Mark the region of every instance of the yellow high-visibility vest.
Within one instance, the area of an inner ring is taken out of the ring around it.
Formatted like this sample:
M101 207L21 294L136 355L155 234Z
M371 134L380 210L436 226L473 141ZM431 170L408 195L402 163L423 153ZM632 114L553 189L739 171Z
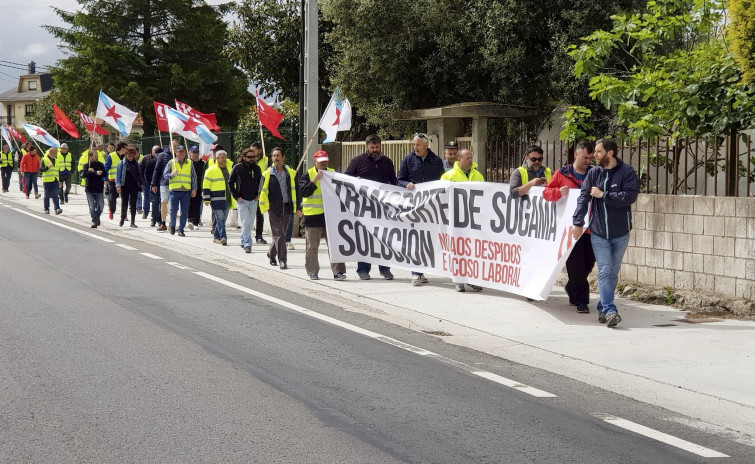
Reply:
M108 157L109 156L111 160L111 165L108 171L108 179L111 181L115 181L117 165L121 159L116 151L109 153Z
M207 190L210 194L203 194L203 201L207 202L220 201L225 201L226 199L227 184L221 168L216 163L214 166L205 171L203 181L203 191ZM230 209L236 208L236 202L232 195L231 198L231 204L226 206Z
M275 169L274 166L263 172L262 176L263 178L263 187L259 195L259 207L262 214L268 211L270 207L269 202L269 183L271 174L270 169ZM296 210L296 199L295 176L296 174L294 170L286 166L286 169L289 175L292 200L292 210L295 214Z
M51 160L47 155L42 158L42 162L48 169L42 173L42 183L54 182L59 181L60 162L58 156Z
M171 160L171 171L177 170L177 174L169 180L169 189L172 190L180 189L191 190L191 175L192 163L188 158L184 161L183 165L176 160Z
M309 196L302 198L302 213L306 216L312 216L322 214L324 214L322 194L319 181L318 180L316 190ZM312 167L307 171L311 182L317 174L317 167ZM331 168L327 168L328 171L335 171Z
M468 177L459 166L458 161L454 164L453 168L446 172L441 178L441 180L447 180L455 182L475 181L479 181L484 182L484 178L482 174L476 169L477 165L476 163L472 163L470 171Z
M521 165L518 169L520 173L522 181L522 185L526 184L529 181L528 172L526 168L522 166ZM546 167L545 172L546 182L549 182L551 178L552 174L552 172L550 168Z

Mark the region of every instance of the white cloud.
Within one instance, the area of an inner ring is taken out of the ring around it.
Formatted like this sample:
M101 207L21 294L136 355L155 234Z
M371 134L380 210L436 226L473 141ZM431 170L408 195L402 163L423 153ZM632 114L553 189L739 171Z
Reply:
M43 56L47 53L50 47L49 44L37 43L28 44L23 50L16 52L16 56L20 58L29 59L38 57Z

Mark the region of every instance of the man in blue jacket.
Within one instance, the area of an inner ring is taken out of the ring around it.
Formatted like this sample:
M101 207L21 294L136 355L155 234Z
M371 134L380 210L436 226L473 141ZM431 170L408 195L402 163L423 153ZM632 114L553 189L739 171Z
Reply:
M621 262L628 244L631 227L631 206L637 199L639 191L639 180L633 168L617 157L617 145L615 140L603 138L596 142L595 153L596 167L590 170L582 184L581 191L573 218L573 233L575 240L581 236L588 207L592 202L592 214L589 225L592 245L598 268L598 277L599 301L597 306L599 323L607 323L608 327L614 327L622 320L614 303L614 297Z

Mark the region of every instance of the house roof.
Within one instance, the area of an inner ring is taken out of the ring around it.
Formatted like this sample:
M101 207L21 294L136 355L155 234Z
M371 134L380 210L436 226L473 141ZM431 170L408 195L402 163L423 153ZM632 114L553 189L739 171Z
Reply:
M469 118L476 117L499 118L508 118L529 117L537 115L537 110L531 107L487 102L467 102L441 107L413 110L399 112L394 116L399 120L420 120L454 118Z
M39 73L35 74L29 74L20 76L18 85L0 94L0 102L34 101L39 100L49 95L52 88L52 77L50 73ZM40 82L40 86L38 90L21 91L23 81L33 77L39 77Z

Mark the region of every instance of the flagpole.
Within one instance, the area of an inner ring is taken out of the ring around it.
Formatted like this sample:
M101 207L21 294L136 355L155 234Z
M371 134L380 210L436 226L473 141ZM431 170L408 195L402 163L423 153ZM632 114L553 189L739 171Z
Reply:
M334 98L331 98L322 115L320 119L316 128L315 129L305 150L303 151L302 156L297 166L296 170L297 172L303 161L307 155L308 151L312 144L315 138L319 131L323 118L328 112L329 109L334 102Z
M159 138L160 142L160 146L162 147L164 146L163 144L161 131L158 129Z
M255 91L256 107L257 114L259 127L260 129L260 135L263 151L263 156L266 157L266 151L264 138L263 129L260 117L260 111L259 96L257 91Z

